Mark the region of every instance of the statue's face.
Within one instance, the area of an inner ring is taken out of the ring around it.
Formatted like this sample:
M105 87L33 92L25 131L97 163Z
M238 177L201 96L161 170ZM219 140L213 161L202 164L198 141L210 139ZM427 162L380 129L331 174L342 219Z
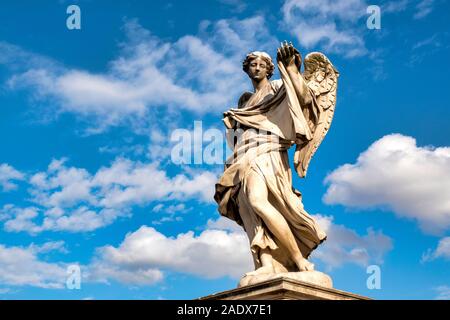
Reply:
M261 58L259 57L254 59L250 62L248 70L248 74L251 79L256 81L260 81L265 78L267 77L267 63Z

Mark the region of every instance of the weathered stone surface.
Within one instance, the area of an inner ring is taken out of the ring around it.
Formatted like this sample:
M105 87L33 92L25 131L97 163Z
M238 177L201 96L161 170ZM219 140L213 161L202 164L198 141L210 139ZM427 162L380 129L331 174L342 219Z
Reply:
M355 294L331 288L327 288L306 282L284 277L278 277L273 279L264 281L254 284L214 294L199 299L202 300L369 300L369 298Z
M281 274L295 272L314 271L314 265L307 259L311 254L327 237L325 231L304 207L301 193L292 186L292 173L289 163L288 151L295 143L294 162L294 169L301 178L305 177L311 158L329 130L334 114L339 73L325 55L317 52L309 53L303 61L300 53L292 44L285 41L277 50L277 66L282 79L270 80L276 65L268 53L260 51L254 51L248 54L243 62L243 70L248 74L253 86L253 92L244 92L235 107L223 113L223 121L227 130L227 140L234 156L229 157L223 173L216 184L214 197L221 215L230 219L242 226L248 237L255 270L250 271L241 285L258 282L269 274ZM317 279L312 275L312 280L330 287L329 282ZM304 73L300 72L304 64Z
M332 289L333 285L331 277L321 272L312 270L314 271L293 272L289 272L272 274L265 274L244 276L239 282L238 287L242 287L278 278L292 279L317 285L323 287Z

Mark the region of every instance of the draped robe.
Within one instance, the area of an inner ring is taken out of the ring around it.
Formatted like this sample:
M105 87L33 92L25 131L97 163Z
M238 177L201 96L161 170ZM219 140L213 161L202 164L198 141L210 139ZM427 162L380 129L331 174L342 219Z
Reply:
M268 189L268 200L287 222L305 259L326 237L325 233L305 210L301 200L301 193L292 187L292 175L287 150L296 143L294 166L299 166L298 153L311 140L318 111L313 92L311 94L313 102L309 108L302 106L295 90L289 74L282 63L278 63L282 80L271 81L239 106L224 113L223 120L229 134L233 130L239 128L243 131L234 147L233 155L227 160L223 174L217 183L214 197L217 203L220 214L233 220L243 227L248 236L255 268L261 267L260 253L261 249L270 249L275 260L286 270L295 269L295 265L287 252L251 206L248 196L247 178L250 172L260 174Z

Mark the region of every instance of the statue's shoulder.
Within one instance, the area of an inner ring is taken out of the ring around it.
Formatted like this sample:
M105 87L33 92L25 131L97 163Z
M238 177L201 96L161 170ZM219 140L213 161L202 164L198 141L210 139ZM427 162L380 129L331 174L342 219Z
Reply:
M248 92L244 92L240 97L238 103L238 108L239 108L243 107L250 98L251 97L253 93L246 91Z
M275 79L277 80L273 80L270 82L272 87L275 92L279 90L283 84L283 81L280 79Z

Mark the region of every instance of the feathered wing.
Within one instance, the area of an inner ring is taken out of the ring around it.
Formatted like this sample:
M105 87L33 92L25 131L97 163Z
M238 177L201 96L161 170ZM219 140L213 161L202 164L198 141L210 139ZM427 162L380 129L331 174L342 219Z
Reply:
M313 100L316 105L318 118L314 127L313 135L312 139L305 144L301 145L297 145L294 162L297 172L300 177L305 177L307 172L310 161L312 157L320 145L329 129L334 115L336 100L337 82L339 74L327 57L323 54L318 52L314 52L307 55L304 61L305 69L303 76L308 86L314 94Z

